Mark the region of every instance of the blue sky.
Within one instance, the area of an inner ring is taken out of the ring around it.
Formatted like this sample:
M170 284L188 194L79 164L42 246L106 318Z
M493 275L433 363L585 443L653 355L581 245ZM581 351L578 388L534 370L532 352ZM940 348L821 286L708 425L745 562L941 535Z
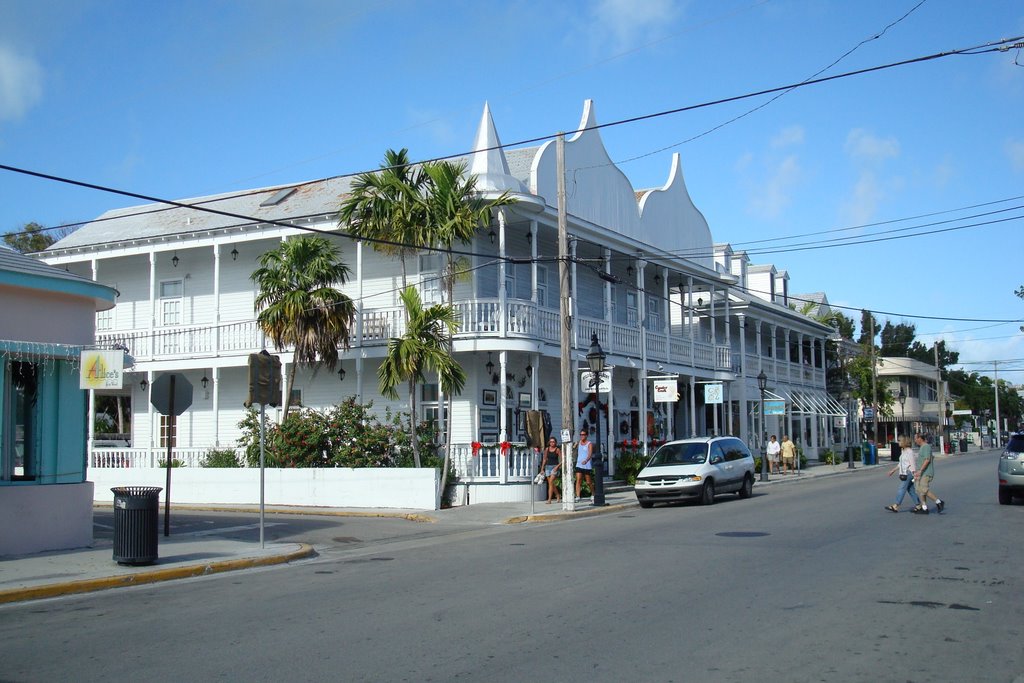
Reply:
M505 144L577 127L585 98L592 98L600 124L801 82L843 57L823 75L832 75L1024 35L1024 6L1017 0L873 0L692 0L513 1L493 2L180 1L163 3L9 0L0 4L0 163L146 194L174 199L356 172L376 168L386 148L408 147L414 160L467 151L486 100ZM1020 262L1024 188L1024 53L1014 50L990 54L954 56L799 88L731 123L725 123L768 101L761 97L604 129L607 150L638 189L662 185L667 177L672 152L680 152L689 193L710 224L714 240L750 250L753 261L788 270L793 293L826 291L833 304L883 311L879 318L916 323L919 341L944 338L974 370L992 373L991 361L1002 361L1000 377L1024 383L1023 301L1012 292L1024 283ZM94 217L105 210L140 202L0 170L0 232L34 221L50 226ZM821 240L853 236L872 239L896 235L911 237L821 249ZM817 244L819 249L777 251L796 242Z

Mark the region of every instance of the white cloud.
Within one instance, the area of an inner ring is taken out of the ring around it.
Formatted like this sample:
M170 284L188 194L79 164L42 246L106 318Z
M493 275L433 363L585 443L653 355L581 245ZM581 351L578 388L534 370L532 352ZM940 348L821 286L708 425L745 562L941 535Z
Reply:
M862 225L871 222L874 218L879 204L885 196L885 192L880 186L874 174L870 172L863 172L859 178L853 189L852 195L840 208L841 216L844 223L851 226Z
M762 183L758 184L750 199L749 206L750 211L761 218L773 219L779 216L791 203L791 191L798 183L802 176L802 170L796 156L789 155L770 170L770 176Z
M648 42L651 37L659 36L663 33L663 29L676 19L680 12L679 3L674 0L600 0L593 9L593 16L596 22L593 30L610 38L614 51L634 47L639 43Z
M782 129L771 141L771 146L777 148L800 144L804 143L805 132L803 127L798 125L794 125Z
M20 119L42 98L43 69L33 59L15 53L11 48L0 45L0 121Z
M900 145L896 137L881 138L861 128L857 128L850 131L847 137L845 148L846 152L853 158L870 162L875 162L899 156L900 152Z
M1024 141L1013 139L1008 139L1004 146L1004 150L1010 161L1015 171L1024 171Z

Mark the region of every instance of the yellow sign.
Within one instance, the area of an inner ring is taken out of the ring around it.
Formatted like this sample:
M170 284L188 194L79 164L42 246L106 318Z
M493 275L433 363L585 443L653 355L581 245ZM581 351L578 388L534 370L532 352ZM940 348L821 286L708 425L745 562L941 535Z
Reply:
M124 352L120 350L111 351L83 350L81 354L80 375L80 389L122 389Z

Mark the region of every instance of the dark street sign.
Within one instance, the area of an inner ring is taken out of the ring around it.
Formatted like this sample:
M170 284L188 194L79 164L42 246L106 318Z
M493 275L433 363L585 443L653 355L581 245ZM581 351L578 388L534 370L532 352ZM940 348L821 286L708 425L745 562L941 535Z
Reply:
M193 387L184 375L177 373L169 373L160 376L153 383L151 387L151 403L161 414L179 416L191 406L193 398Z

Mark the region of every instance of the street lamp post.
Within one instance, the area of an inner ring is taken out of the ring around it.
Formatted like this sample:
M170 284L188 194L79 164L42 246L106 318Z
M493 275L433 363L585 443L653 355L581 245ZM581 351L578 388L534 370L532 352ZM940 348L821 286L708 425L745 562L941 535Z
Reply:
M903 409L907 402L907 395L903 390L903 386L901 383L900 388L900 393L896 395L896 400L900 402L900 424L903 425L903 431L907 431L907 424L906 426L907 416L904 414ZM899 441L900 430L896 429L896 433L897 441Z
M601 379L605 364L606 356L599 343L596 333L593 333L587 359L595 384L594 389L597 414L595 442L596 455L593 460L594 479L593 506L605 506L605 500L603 486L604 469L603 464L603 455L601 449L601 403L600 399Z
M762 368L757 377L758 386L760 393L760 412L762 433L761 446L762 461L761 463L760 482L768 482L767 459L766 445L767 439L767 430L765 420L765 409L764 405L767 386L767 377Z

